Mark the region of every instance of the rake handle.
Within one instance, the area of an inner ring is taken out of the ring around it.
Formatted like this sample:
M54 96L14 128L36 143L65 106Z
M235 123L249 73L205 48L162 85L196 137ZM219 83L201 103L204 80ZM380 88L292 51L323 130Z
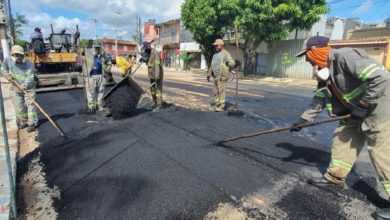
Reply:
M346 116L341 116L329 118L317 121L300 124L299 125L286 127L276 128L260 132L253 133L236 137L234 137L219 141L220 142L216 142L217 145L221 145L221 144L237 140L242 139L254 137L272 133L274 133L289 130L290 130L295 127L298 128L310 127L313 126L325 123L327 123L342 120L350 118L350 115L344 115Z
M48 120L57 131L59 132L61 136L65 136L64 132L60 129L60 128L52 119L40 105L30 96L29 97L33 103L40 111ZM16 88L22 92L22 93L26 95L30 95L28 91L26 90L18 83L13 79L6 79L15 86L18 87Z

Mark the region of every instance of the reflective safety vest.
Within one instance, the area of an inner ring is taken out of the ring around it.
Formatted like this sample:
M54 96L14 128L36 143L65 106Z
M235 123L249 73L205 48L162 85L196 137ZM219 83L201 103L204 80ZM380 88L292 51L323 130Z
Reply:
M326 82L320 82L314 94L312 102L307 110L303 113L301 117L310 121L319 114L326 108L331 116L349 114L353 108L362 108L358 102L363 99L368 103L376 106L364 120L363 126L363 130L368 130L375 127L379 123L390 119L390 74L383 66L373 59L368 56L364 50L352 48L342 48L340 49L332 49L329 56L330 64L330 72L331 78Z
M35 87L35 70L33 65L30 61L26 60L24 62L20 63L15 63L11 58L7 57L8 58L5 58L3 63L1 67L1 72L4 74L10 74L20 85L29 90L30 89L34 89Z

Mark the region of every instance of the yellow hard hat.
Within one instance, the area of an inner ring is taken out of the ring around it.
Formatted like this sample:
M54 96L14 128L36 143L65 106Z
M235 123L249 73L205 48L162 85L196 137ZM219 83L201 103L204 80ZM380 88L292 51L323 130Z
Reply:
M17 45L15 45L11 47L11 55L17 54L24 55L25 55L24 50L21 46Z

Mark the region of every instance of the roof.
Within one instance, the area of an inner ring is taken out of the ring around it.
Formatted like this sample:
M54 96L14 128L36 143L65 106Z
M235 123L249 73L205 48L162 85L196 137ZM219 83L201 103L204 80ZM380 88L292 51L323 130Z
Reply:
M137 43L133 41L125 40L119 40L118 38L118 44L127 45L137 45ZM104 39L99 39L99 42L104 43L102 44L107 43L115 43L116 40L115 39L103 38Z
M390 40L390 38L389 36L385 37L377 37L359 38L353 39L335 40L331 40L329 43L330 46L335 45L356 45L375 44L388 44Z
M173 24L180 23L180 19L175 19L165 22L156 24L156 26L160 26L169 25Z

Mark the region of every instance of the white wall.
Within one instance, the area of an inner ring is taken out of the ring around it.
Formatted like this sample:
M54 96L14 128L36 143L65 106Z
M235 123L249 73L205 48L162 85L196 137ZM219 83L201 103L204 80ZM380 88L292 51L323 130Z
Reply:
M330 38L332 40L339 40L343 39L344 31L344 23L341 19L337 19L334 23L334 27L332 31L332 34Z

